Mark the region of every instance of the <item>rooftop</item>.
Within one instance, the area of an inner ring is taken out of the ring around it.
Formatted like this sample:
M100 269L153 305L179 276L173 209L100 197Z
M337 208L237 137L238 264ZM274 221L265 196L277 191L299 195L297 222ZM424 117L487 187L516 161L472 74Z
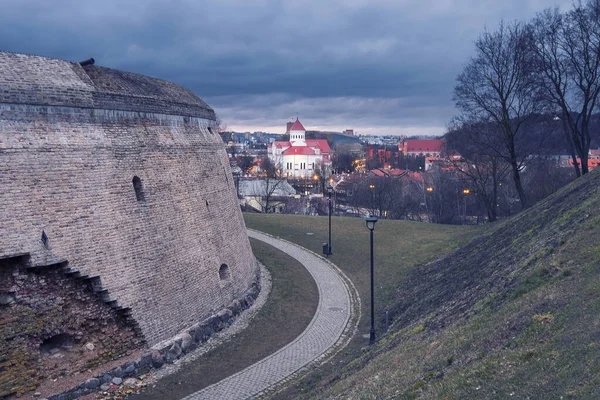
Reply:
M298 118L290 128L290 131L305 131L305 129L304 127L299 120Z

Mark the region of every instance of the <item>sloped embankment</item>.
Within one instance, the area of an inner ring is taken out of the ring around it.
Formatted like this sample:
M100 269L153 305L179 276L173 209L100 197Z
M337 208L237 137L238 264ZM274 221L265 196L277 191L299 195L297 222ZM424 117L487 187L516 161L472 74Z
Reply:
M396 305L393 310L394 324L374 349L344 368L338 381L326 390L326 397L339 395L366 398L474 398L600 398L600 170L589 174L513 218L487 226L477 238L447 257L416 269L398 289Z

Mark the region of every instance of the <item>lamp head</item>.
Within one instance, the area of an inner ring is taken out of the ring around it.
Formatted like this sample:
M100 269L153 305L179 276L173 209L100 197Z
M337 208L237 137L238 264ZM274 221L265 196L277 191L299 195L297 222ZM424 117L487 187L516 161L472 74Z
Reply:
M376 222L378 221L377 217L371 216L365 218L367 228L371 231L373 231L375 227Z

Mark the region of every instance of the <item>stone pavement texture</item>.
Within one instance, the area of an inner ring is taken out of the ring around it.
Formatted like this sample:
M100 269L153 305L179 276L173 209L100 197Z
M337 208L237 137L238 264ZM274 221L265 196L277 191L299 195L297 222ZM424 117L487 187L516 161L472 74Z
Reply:
M305 369L308 365L326 358L334 350L344 346L352 335L360 308L356 306L359 301L354 288L348 278L332 264L311 252L296 245L253 230L248 230L249 237L255 238L273 246L295 258L304 265L313 277L318 287L319 301L315 315L306 330L292 342L271 355L243 370L217 383L184 398L184 400L215 399L243 399L259 397L273 390L287 378L296 374Z

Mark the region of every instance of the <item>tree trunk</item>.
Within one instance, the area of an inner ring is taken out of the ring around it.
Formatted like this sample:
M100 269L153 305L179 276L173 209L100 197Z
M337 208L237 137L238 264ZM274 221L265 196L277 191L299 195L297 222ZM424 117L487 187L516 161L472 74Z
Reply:
M570 152L577 178L581 177L581 171L577 159L577 155L574 148L573 139L569 132L568 124L567 119L567 112L563 110L563 116L562 120L564 133L567 140L568 146Z
M589 150L591 142L591 138L589 132L589 126L586 118L585 117L582 125L581 140L582 144L581 161L581 165L582 175L589 173L588 166Z
M520 174L518 169L518 165L516 161L517 160L512 160L511 164L513 172L513 178L515 185L515 187L518 193L520 202L521 202L521 209L525 209L527 206L526 200L526 196L521 183Z
M488 207L488 218L491 223L497 220L497 196L498 196L497 192L498 188L497 175L497 166L495 162L492 165L492 182L493 186L492 191L492 202L491 207Z

